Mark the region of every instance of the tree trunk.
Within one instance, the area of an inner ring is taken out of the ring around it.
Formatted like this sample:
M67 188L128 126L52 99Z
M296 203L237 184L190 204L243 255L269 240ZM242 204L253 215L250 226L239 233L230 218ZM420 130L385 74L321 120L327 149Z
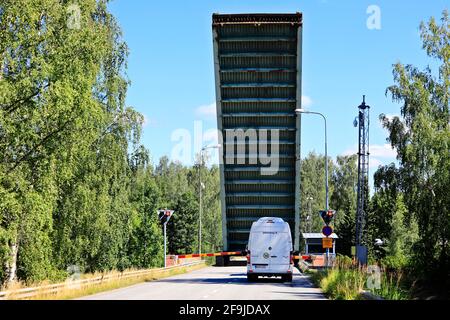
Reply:
M5 267L6 275L5 282L7 286L14 282L16 278L17 264L17 260L18 246L17 241L11 241L9 245L9 258L6 263Z

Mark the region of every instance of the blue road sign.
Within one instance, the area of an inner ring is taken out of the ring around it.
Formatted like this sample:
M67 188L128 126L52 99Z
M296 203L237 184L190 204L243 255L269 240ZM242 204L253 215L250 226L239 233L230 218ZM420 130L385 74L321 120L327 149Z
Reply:
M333 231L332 227L328 226L324 226L322 230L322 233L327 237L329 237L333 232Z

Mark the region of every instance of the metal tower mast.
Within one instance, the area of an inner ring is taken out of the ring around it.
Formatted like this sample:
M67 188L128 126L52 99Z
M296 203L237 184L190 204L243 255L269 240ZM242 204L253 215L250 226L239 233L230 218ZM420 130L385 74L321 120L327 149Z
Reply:
M361 264L367 264L367 247L364 246L364 240L363 233L366 217L365 208L366 202L368 198L367 191L365 187L368 180L369 156L370 155L369 150L369 112L370 106L366 105L365 101L365 97L364 95L362 104L358 106L359 112L358 116L359 130L359 135L358 142L359 140L358 157L358 173L357 196L356 228L356 237L355 241L356 249L356 257Z

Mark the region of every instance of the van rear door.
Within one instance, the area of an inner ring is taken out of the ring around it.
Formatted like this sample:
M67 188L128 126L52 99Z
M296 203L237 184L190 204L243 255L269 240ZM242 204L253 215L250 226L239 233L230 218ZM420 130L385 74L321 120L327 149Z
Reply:
M271 247L272 247L270 260L272 264L281 265L290 265L291 242L290 235L286 232L280 232L273 236L271 240Z
M258 264L262 267L271 263L271 250L268 248L271 248L272 240L275 233L276 236L276 232L266 232L262 231L260 232L255 232L251 233L251 237L250 241L251 245L250 250L251 260L251 264L258 268Z

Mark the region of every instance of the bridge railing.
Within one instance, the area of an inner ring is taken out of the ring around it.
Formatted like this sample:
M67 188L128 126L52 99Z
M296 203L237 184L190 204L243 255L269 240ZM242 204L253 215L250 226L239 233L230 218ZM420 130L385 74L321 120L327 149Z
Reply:
M63 283L52 284L26 288L8 290L0 292L0 300L11 299L31 299L37 296L50 296L59 294L67 290L80 290L85 288L107 283L113 281L149 276L164 276L165 274L169 275L171 271L201 264L204 264L204 261L195 261L182 264L176 265L165 268L159 268L139 270L128 271L105 274L99 276L86 279L74 280L68 280Z

